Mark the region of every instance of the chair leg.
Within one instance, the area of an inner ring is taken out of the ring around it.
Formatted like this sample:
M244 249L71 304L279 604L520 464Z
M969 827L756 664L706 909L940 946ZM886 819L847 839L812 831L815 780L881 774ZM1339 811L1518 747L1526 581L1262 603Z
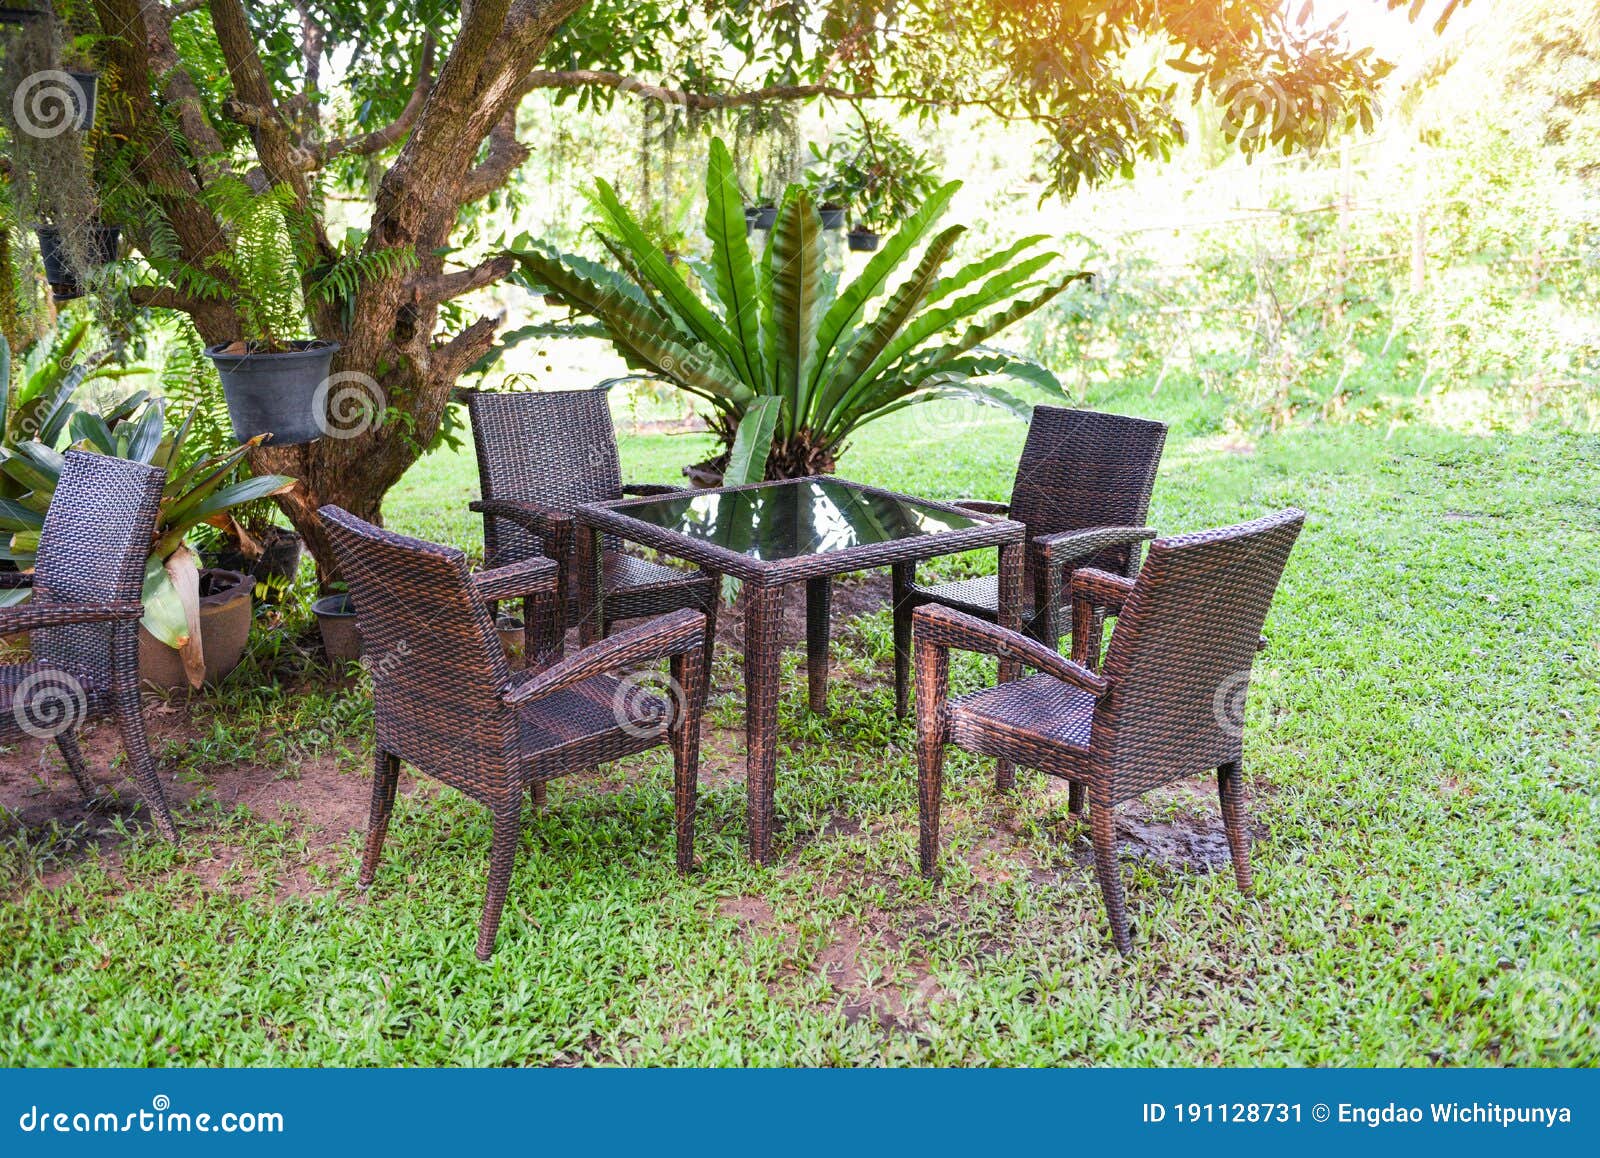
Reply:
M1114 941L1119 952L1125 956L1132 955L1132 946L1124 890L1117 868L1115 838L1115 814L1110 804L1096 801L1091 803L1090 818L1098 881L1101 887L1112 928Z
M1068 804L1069 814L1080 816L1083 814L1085 793L1083 785L1074 781L1069 783L1069 799Z
M1230 848L1236 881L1241 893L1248 896L1253 894L1253 881L1249 858L1249 843L1244 821L1243 780L1242 764L1238 761L1220 765L1217 771L1219 795L1225 831Z
M509 804L496 809L493 824L493 839L486 899L479 929L476 951L479 960L488 961L492 955L511 878L520 837L520 794Z
M162 835L175 844L178 840L178 831L164 794L149 747L136 687L131 686L120 691L116 697L116 715L137 784L151 811Z
M948 701L949 649L919 638L916 643L916 667L918 683L916 749L918 768L920 839L920 870L926 878L936 877L942 792L942 775L948 731L945 717Z
M895 674L895 710L897 718L904 719L908 714L912 651L912 615L915 605L911 597L911 589L915 580L915 562L893 564L891 591L893 623L893 639Z
M937 739L925 740L919 737L917 748L920 825L920 868L923 876L933 880L937 875L937 867L942 798L942 773L945 756L945 744Z
M365 850L358 880L360 887L367 888L372 884L385 839L396 795L400 765L398 757L380 750L376 753L372 799Z
M55 741L81 793L86 801L92 800L95 794L93 785L73 731L69 729L56 734Z
M540 780L534 782L530 787L530 793L535 813L541 813L547 808L547 781Z

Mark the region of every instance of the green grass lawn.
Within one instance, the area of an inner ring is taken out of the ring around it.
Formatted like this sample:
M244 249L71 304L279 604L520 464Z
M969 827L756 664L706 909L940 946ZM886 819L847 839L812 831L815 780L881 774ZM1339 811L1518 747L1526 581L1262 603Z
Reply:
M553 786L546 814L530 814L495 959L481 966L471 954L491 838L488 812L452 792L407 780L375 887L354 888L369 782L369 717L361 692L302 675L290 644L265 636L248 668L159 730L166 767L184 786L183 845L165 846L140 821L4 828L0 859L0 1059L11 1064L1420 1064L1593 1064L1600 1060L1600 895L1600 741L1600 439L1551 431L1474 439L1434 429L1313 428L1241 442L1217 434L1214 413L1199 405L1176 416L1151 520L1171 532L1237 521L1294 503L1309 516L1269 620L1245 736L1258 897L1240 897L1228 869L1210 780L1127 805L1124 865L1138 952L1125 962L1111 950L1085 824L1068 817L1065 786L1023 773L1014 798L995 797L988 762L951 753L943 883L917 877L913 728L893 720L887 612L835 626L838 674L829 718L809 715L794 652L781 707L777 865L760 871L746 862L738 656L719 654L701 803L700 870L685 880L672 869L669 760L660 752ZM1024 428L955 407L903 414L863 433L840 465L845 476L939 497L1006 495ZM387 508L394 528L479 549L471 456L441 453L410 474ZM314 769L342 810L330 834L306 812L235 803L213 783L292 787ZM671 478L706 447L702 437L625 437L625 473L639 481ZM991 670L975 660L957 665L957 684L971 688ZM55 763L41 780L65 803L71 783ZM1143 392L1101 404L1160 414ZM0 757L37 766L36 744ZM306 626L297 610L279 636Z

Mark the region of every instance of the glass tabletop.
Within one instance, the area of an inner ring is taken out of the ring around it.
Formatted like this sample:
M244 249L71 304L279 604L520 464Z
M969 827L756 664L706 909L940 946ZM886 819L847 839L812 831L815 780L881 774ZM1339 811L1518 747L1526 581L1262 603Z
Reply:
M727 493L692 492L630 505L617 512L650 525L768 562L882 544L894 540L970 529L983 525L983 520L938 508L917 500L864 490L840 480L824 479L779 483Z

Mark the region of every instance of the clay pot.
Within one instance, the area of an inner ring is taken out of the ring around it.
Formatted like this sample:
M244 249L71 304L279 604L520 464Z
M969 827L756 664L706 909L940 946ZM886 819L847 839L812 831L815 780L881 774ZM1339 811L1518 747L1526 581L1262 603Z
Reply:
M206 664L205 683L215 685L237 667L244 654L252 621L252 579L243 573L213 568L200 572L200 623L202 647ZM139 634L139 669L142 682L170 691L188 688L189 684L178 652L155 638L141 627Z

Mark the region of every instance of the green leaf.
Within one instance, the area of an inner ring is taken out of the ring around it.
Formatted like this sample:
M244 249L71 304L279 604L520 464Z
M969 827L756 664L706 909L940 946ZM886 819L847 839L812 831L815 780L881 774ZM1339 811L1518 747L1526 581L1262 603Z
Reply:
M723 473L723 486L733 486L762 481L783 405L783 400L775 396L764 396L755 400L746 411L738 426L727 466Z
M178 592L167 572L162 558L153 554L147 559L141 599L146 610L140 623L150 634L163 643L175 649L180 648L188 638L188 618Z
M856 325L869 301L884 289L889 277L946 208L960 186L960 182L952 182L938 189L872 257L856 280L840 292L819 323L812 386L815 391L829 370L844 336ZM794 417L797 424L810 424L811 415Z
M707 196L705 231L712 244L712 279L729 329L736 340L745 380L760 394L772 389L761 347L761 319L754 263L750 252L745 215L733 161L721 138L712 138L706 188Z
M809 386L815 351L819 284L823 258L821 219L804 190L796 188L786 197L776 219L769 244L773 271L771 277L772 308L768 320L768 344L776 371L775 392L788 403L793 428L798 428L807 411L802 389Z

